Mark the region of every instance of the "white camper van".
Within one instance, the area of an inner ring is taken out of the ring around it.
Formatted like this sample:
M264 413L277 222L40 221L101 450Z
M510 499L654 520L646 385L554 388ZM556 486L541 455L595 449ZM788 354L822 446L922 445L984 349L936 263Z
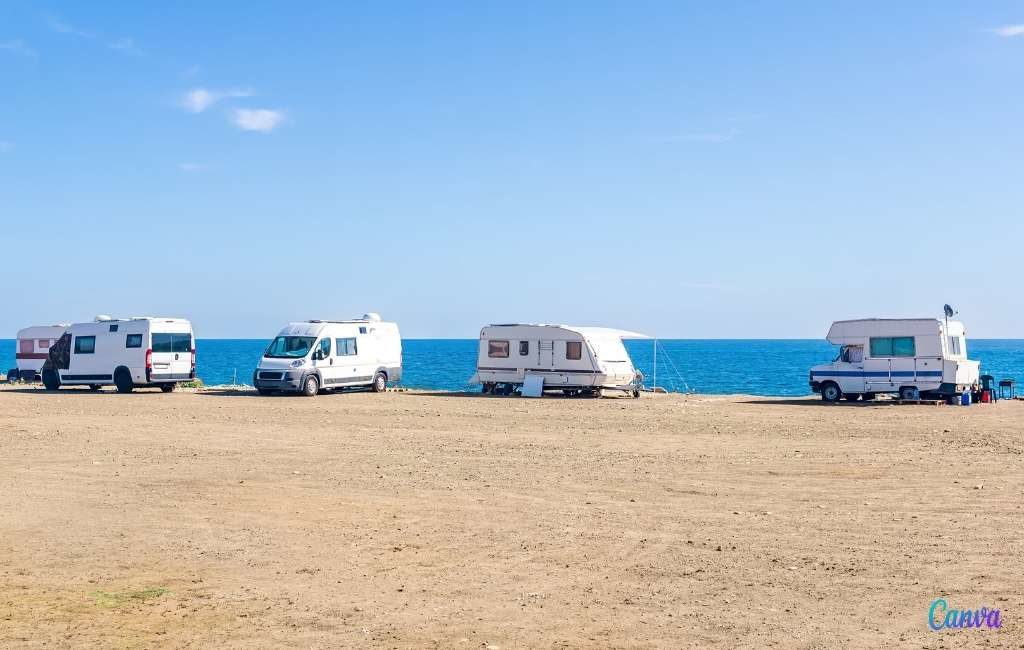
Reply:
M933 319L864 319L834 322L826 338L832 344L841 346L834 362L811 368L809 379L811 389L828 402L835 402L843 398L853 401L862 397L869 400L879 393L898 393L902 399L912 399L916 392L924 397L949 397L976 388L979 378L979 363L967 359L965 331L962 322Z
M369 387L375 392L384 392L388 382L399 382L402 374L402 354L400 334L396 323L382 321L379 315L371 313L360 319L341 321L314 320L290 323L281 330L266 349L254 373L253 384L262 396L276 392L300 392L307 396L315 396L320 391L356 387Z
M647 338L642 334L609 328L538 324L496 324L482 328L479 341L477 374L469 381L482 384L483 393L508 395L530 383L539 384L541 391L560 391L567 395L601 396L603 389L626 391L639 398L641 374L637 372L623 344L623 338Z
M173 391L179 382L195 379L196 357L192 327L189 320L174 318L138 317L117 320L107 316L98 316L93 322L72 324L51 349L42 370L42 380L47 389L54 390L66 385L86 385L95 391L106 385L116 385L118 392L129 393L136 387L156 386L165 392Z
M16 361L16 366L8 371L7 378L10 383L20 380L27 381L38 381L40 377L40 372L44 362L47 358L50 347L58 341L68 328L69 324L59 324L50 326L38 326L25 328L17 332L15 355Z

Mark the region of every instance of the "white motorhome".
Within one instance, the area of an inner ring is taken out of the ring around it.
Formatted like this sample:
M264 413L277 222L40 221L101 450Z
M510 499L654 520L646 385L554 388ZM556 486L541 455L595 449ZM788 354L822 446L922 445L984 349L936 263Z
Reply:
M402 349L399 329L396 323L382 321L379 315L370 312L360 319L340 321L314 320L290 323L281 330L266 349L254 373L253 384L261 395L279 392L299 392L307 396L316 396L320 391L356 387L369 387L375 392L383 392L389 382L399 382L402 374Z
M96 391L106 385L115 385L120 393L129 393L136 387L156 386L165 392L173 391L179 382L195 379L196 356L192 326L188 320L176 318L139 317L116 319L106 316L97 316L93 322L72 324L52 348L42 369L42 380L47 389L54 390L67 385L85 385Z
M829 330L827 341L841 347L834 362L813 367L810 371L809 381L812 391L821 394L823 401L835 402L843 398L854 401L862 397L869 400L879 393L898 393L902 399L912 399L916 393L924 397L948 397L976 388L979 380L979 362L967 359L965 328L961 322L935 319L875 319L836 321Z
M10 383L20 380L27 381L38 381L43 364L47 358L50 347L58 341L68 328L69 324L58 324L50 326L37 326L25 328L17 332L15 355L16 361L16 366L8 371L7 378Z
M529 383L539 383L542 391L560 391L567 395L601 396L603 389L626 391L639 398L641 374L637 372L623 344L623 338L648 338L642 334L609 328L540 324L499 324L483 327L480 333L476 374L469 382L482 384L483 393L508 395Z

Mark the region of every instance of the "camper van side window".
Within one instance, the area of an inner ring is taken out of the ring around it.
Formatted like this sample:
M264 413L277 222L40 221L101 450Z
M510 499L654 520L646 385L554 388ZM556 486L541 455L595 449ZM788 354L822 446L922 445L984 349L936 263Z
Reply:
M141 348L142 340L142 334L128 334L126 337L126 348Z
M34 341L31 339L20 339L19 342L19 352L23 354L30 354L34 352Z
M74 343L74 352L77 354L93 354L95 350L95 336L76 336Z
M519 356L527 356L529 353L529 341L519 341Z
M357 347L356 338L352 337L353 338L342 338L336 339L336 356L357 356Z
M321 358L325 359L329 357L331 353L331 338L326 337L321 339L319 347L320 347Z
M566 344L566 360L580 360L582 356L582 342L576 341L568 341Z
M950 336L949 339L949 344L951 356L952 355L958 356L962 354L961 350L960 337L956 336Z
M915 339L912 337L896 337L892 339L893 356L900 357L914 357L916 352L915 347Z
M509 355L509 341L505 340L490 340L488 343L488 357L493 358L507 358Z
M881 337L870 339L871 357L915 357L916 349L914 337Z

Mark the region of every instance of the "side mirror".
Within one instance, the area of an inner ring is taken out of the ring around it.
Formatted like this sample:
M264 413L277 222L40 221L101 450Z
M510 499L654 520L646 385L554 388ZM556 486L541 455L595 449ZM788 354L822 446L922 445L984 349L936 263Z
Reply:
M322 360L322 356L320 350L318 349L313 352L312 356L312 360L316 361L321 360Z

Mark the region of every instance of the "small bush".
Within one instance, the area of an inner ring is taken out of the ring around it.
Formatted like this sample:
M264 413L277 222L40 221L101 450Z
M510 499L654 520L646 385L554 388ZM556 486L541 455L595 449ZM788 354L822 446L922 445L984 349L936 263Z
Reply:
M203 388L204 384L202 380L198 378L185 382L179 383L179 387L184 388Z

